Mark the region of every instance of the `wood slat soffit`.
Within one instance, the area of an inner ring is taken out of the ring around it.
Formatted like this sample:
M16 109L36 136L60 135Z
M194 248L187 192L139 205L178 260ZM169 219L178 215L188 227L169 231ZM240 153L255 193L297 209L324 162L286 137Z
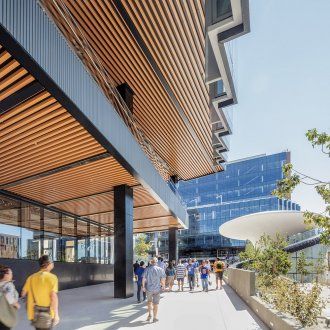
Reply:
M112 226L113 220L113 190L115 186L124 184L134 187L134 230L139 232L147 230L154 224L153 230L166 226L179 225L177 220L144 189L137 180L124 169L69 113L47 90L45 90L0 44L0 189L66 212L107 225Z
M159 0L151 1L143 0L89 1L55 0L53 1L42 1L43 5L65 37L69 41L92 75L96 74L95 66L79 43L77 36L70 27L72 20L78 28L93 55L97 57L103 68L116 86L126 82L134 90L134 117L157 153L167 163L171 174L175 174L184 180L212 173L222 168L213 166L211 126L209 116L209 93L204 81L205 60L204 51L205 44L204 35L205 14L203 0L185 1ZM122 17L116 6L121 3L151 55L155 64L159 70L158 74ZM169 95L164 85L169 87L173 95ZM97 78L100 88L107 88Z

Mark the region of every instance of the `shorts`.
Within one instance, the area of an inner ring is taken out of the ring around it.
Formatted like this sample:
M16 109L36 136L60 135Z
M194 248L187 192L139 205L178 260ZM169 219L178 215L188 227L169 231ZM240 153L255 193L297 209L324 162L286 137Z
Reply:
M184 282L184 278L177 278L178 283L178 285L181 281L183 285Z
M152 302L153 304L158 305L160 301L160 291L158 292L154 292L148 291L146 292L147 296L147 302Z
M218 279L222 280L223 278L223 272L215 272L216 279Z
M169 286L173 286L174 282L174 276L167 276L166 281L166 285Z

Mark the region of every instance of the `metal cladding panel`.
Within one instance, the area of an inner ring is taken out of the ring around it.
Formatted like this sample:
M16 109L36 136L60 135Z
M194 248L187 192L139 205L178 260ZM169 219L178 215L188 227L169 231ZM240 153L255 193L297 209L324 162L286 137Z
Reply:
M102 264L82 263L54 262L55 265L53 273L58 276L59 282L59 290L63 290L85 286L106 283L114 280L114 264ZM9 267L12 269L14 276L16 289L20 292L21 291L28 276L39 270L39 265L37 260L21 259L10 259L0 258L0 263Z
M186 224L188 220L186 212L179 199L165 183L138 144L113 107L78 58L72 51L53 23L48 18L36 0L2 0L0 6L0 23L25 50L36 63L45 71L39 75L40 71L31 73L43 84L50 79L62 90L56 96L61 104L67 97L76 109L71 109L75 116L87 130L97 134L96 139L113 154L118 161L146 187L150 187L150 193L167 209L176 217ZM31 71L31 64L20 63ZM2 42L6 39L5 35L0 35Z

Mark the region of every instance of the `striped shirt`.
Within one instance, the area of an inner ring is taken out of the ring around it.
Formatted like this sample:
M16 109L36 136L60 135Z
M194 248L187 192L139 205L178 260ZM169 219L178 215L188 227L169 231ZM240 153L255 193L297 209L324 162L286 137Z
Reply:
M176 277L179 278L184 278L185 274L186 268L183 264L179 264L178 266L177 264L176 271Z

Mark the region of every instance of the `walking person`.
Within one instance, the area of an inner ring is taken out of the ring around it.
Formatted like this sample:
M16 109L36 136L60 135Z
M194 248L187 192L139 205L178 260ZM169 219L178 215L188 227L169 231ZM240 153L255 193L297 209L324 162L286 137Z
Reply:
M176 277L178 284L178 291L183 291L184 277L185 279L186 272L186 268L184 264L183 265L182 260L179 260L178 264L176 268Z
M170 293L171 292L174 284L174 280L176 273L175 269L172 262L169 262L169 264L165 271L166 275L166 286L170 287L169 288Z
M208 288L209 282L208 284L209 276L209 268L205 260L203 260L202 265L200 267L200 274L201 278L202 288L204 292L208 292Z
M157 262L158 267L162 268L165 272L166 266L163 260L165 260L161 257L158 257L158 264Z
M40 271L30 275L26 281L22 291L22 297L27 296L27 310L28 318L33 326L38 330L47 330L52 328L59 323L58 302L58 277L50 272L54 269L54 264L48 255L43 255L39 260Z
M187 268L187 274L188 280L190 291L194 290L195 286L195 265L191 259L189 259L188 264L186 270Z
M145 269L145 265L144 261L141 261L138 268L135 271L135 275L137 279L137 298L139 304L141 301L141 296L142 282L143 276ZM146 299L146 293L147 292L143 291L143 301L147 300Z
M192 261L194 265L195 275L195 286L199 287L199 262L195 259L197 258L193 258Z
M138 260L136 260L136 261L133 265L134 280L135 279L137 281L136 271L139 267L140 266Z
M213 269L215 274L216 282L216 291L218 288L222 289L222 287L223 273L225 268L225 264L219 259L221 258L216 258L218 259L214 262ZM219 284L221 285L218 285Z
M143 275L142 284L143 291L145 291L147 296L148 308L148 314L147 321L150 321L152 317L152 311L153 313L153 323L158 321L157 314L158 316L158 307L160 300L160 295L161 291L165 289L165 277L166 279L165 271L157 265L157 258L155 257L150 260L150 266L146 268Z
M0 265L0 330L9 330L16 325L17 321L17 311L20 307L18 300L19 296L13 283L13 277L12 270L8 267Z

